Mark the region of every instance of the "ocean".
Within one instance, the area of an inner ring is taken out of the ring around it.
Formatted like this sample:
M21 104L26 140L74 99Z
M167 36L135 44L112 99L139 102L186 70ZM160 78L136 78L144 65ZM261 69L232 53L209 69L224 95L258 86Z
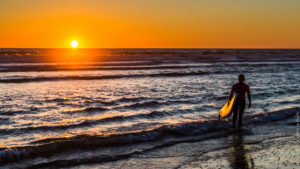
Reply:
M300 49L295 49L0 49L0 165L8 168L65 167L71 167L94 163L99 164L124 160L157 149L161 149L180 143L204 140L211 133L224 131L231 125L230 121L218 121L218 112L228 98L232 85L237 83L238 74L244 74L251 91L252 99L252 109L245 108L244 125L262 124L294 116L300 110Z

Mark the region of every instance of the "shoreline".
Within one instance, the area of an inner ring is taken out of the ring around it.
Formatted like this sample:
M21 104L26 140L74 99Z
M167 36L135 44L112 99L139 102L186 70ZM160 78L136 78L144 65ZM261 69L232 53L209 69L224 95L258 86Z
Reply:
M243 130L234 129L230 129L232 133L228 136L193 142L185 142L155 150L121 160L99 164L89 164L77 166L73 168L130 168L134 169L143 168L160 168L189 169L194 168L213 169L217 168L234 169L239 169L243 168L247 169L258 168L298 168L300 164L299 160L300 156L300 145L298 140L300 136L299 111L295 116L278 121L269 122L265 124L252 124L244 126Z

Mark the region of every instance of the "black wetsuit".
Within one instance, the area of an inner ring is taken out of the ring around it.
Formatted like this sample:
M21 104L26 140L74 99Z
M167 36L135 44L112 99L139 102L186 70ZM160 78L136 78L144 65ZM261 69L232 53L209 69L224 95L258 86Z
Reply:
M234 85L233 85L231 93L231 95L234 91L237 95L238 94L233 110L233 127L237 126L236 125L237 116L239 116L238 128L239 126L239 129L242 125L243 114L245 109L245 94L247 93L248 96L250 96L250 90L248 85L244 83L238 83Z

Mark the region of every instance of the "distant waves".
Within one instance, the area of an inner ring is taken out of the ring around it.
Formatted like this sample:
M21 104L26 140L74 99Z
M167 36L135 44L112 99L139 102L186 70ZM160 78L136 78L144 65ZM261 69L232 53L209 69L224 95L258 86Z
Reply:
M8 49L2 48L0 51L0 63L41 63L71 61L76 61L76 57L86 58L87 57L93 58L92 61L95 62L129 61L148 61L164 63L168 62L171 63L181 62L182 60L194 62L205 62L228 61L285 61L300 60L300 49L77 49L75 53L72 49Z

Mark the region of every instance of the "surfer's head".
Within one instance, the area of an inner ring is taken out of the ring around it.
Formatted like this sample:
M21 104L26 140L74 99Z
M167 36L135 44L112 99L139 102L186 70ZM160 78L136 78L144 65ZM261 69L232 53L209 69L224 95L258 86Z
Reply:
M241 73L238 77L239 83L240 83L244 82L245 78L246 77L242 74Z

